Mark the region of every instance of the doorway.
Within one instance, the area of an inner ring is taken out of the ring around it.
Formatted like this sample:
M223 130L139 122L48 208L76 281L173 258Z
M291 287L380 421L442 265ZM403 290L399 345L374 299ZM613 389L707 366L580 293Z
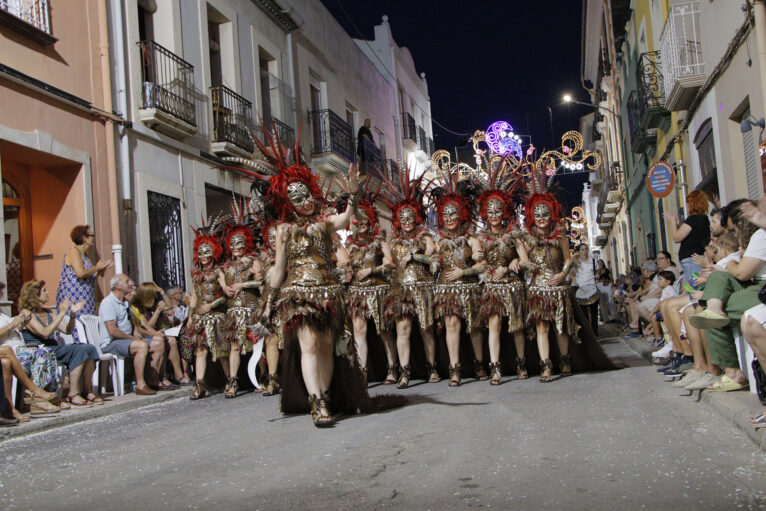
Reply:
M5 247L7 297L8 301L12 302L12 314L17 315L17 303L21 288L24 282L32 279L34 274L32 236L29 193L22 183L11 179L2 179L3 196Z

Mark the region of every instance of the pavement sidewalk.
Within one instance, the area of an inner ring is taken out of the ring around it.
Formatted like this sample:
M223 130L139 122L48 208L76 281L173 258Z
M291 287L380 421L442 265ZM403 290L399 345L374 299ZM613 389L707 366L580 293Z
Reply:
M163 391L151 396L142 396L131 393L123 395L118 398L108 397L106 402L102 405L95 405L89 408L80 408L73 406L69 409L47 416L36 416L28 422L18 424L12 427L0 427L0 442L8 439L27 435L58 427L77 423L128 411L176 399L185 398L191 394L193 387L183 387L173 391Z
M713 392L703 391L700 398L700 402L705 404L712 411L739 428L762 450L766 453L766 430L755 430L750 423L749 419L760 411L762 407L756 395L748 391L726 392ZM651 348L648 341L641 337L628 337L629 332L618 324L600 325L600 339L615 337L623 339L630 347L644 358L651 362L652 358L651 353L656 350ZM696 391L690 399L696 399L698 395ZM658 376L658 381L662 382L662 376ZM689 392L681 390L679 392Z

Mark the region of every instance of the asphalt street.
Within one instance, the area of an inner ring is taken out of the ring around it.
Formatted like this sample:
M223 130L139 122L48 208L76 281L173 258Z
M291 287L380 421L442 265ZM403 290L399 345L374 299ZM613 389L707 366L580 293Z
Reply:
M418 382L404 393L411 398L408 406L376 415L343 417L333 429L317 430L308 416L281 416L277 399L250 394L229 401L219 394L197 402L181 399L3 442L0 446L0 509L100 509L104 510L279 509L595 509L764 508L766 504L766 457L736 428L659 379L655 371L620 339L604 341L609 355L631 365L623 370L584 374L546 384L505 378L500 387L470 380L460 388ZM371 392L394 391L389 387L377 386Z

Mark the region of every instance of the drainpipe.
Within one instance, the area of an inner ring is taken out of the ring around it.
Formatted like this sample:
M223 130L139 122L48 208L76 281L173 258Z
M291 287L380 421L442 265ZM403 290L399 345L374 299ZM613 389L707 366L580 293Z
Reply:
M112 18L114 22L112 29L112 36L115 47L116 73L116 88L117 106L125 119L130 117L127 95L128 87L126 73L126 56L124 36L125 27L123 14L124 10L124 0L119 0L109 3L112 7ZM130 148L128 126L122 126L119 133L120 171L120 178L121 198L130 202L131 196ZM130 241L131 237L130 233L126 232L126 242L131 245ZM130 228L130 224L126 224L126 231Z
M105 123L106 155L107 163L106 168L108 183L108 190L110 213L110 224L112 236L112 254L114 262L115 273L122 273L123 269L122 258L122 249L120 233L120 220L116 173L115 140L114 122L110 119L106 119ZM99 26L99 51L102 82L103 109L109 112L113 112L110 64L107 11L105 2L97 2Z
M758 61L760 74L760 82L763 107L766 111L766 0L754 0L753 5L753 11L755 23L755 33L756 37Z

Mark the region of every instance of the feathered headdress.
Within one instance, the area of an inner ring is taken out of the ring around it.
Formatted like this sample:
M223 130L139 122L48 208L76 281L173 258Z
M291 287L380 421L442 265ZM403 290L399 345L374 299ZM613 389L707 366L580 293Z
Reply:
M460 225L464 226L472 221L472 210L471 203L466 198L464 194L475 189L473 185L465 186L466 180L459 181L456 171L454 172L449 169L441 174L437 186L431 187L428 191L429 198L436 209L438 225L440 230L444 228L443 211L447 205L452 204L456 206L458 210L459 220ZM435 184L437 181L433 181L429 184Z
M392 225L395 232L401 232L401 224L399 218L401 211L407 208L412 209L415 215L416 225L425 225L425 209L422 202L422 194L421 187L425 174L415 179L410 180L410 169L404 164L402 167L396 166L398 178L397 184L383 173L378 174L383 183L383 187L379 193L381 201L388 206L392 213Z
M508 163L504 157L495 162L489 166L487 180L486 188L479 197L478 203L480 217L487 222L487 205L491 199L496 199L500 200L504 207L503 217L509 220L513 221L514 203L513 196L523 189L523 178L521 173L517 171L517 167Z
M535 224L534 211L537 206L541 204L547 205L551 214L551 225L554 230L557 229L562 218L562 207L560 203L552 193L533 193L527 200L525 206L525 224L529 232Z
M379 232L379 222L375 203L380 194L383 183L380 172L374 172L363 181L359 187L359 199L357 205L357 215L365 215L369 224L369 233L376 237ZM340 213L345 210L347 199L349 194L348 190L349 188L348 183L344 180L334 180L342 191L341 198L336 201L336 207ZM354 220L352 224L357 224L359 220ZM380 179L372 179L375 176Z
M199 247L206 244L212 248L214 262L219 261L223 251L219 238L222 221L222 215L213 216L209 221L209 225L206 225L205 218L201 217L201 225L198 227L190 226L195 235L193 246L194 253L193 260L195 265L199 267L198 251Z
M224 227L225 251L227 259L232 257L230 246L232 238L236 235L242 235L245 241L245 253L248 254L254 251L255 247L255 240L252 233L255 221L251 216L251 210L249 202L245 199L237 200L237 198L233 198L230 208L230 214L229 221Z

